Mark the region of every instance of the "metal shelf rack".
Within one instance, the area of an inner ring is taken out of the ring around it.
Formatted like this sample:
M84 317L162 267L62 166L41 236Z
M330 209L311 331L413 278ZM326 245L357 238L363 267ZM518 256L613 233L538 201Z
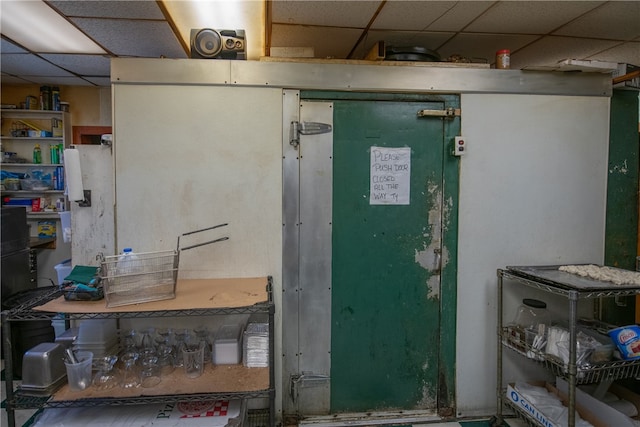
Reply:
M609 283L586 278L559 271L558 266L526 267L509 267L497 270L498 281L497 336L498 349L497 354L497 412L494 425L502 425L503 417L503 406L507 406L515 410L515 414L533 426L541 425L506 400L505 391L502 386L503 378L503 348L509 349L518 353L525 358L532 349L525 343L514 343L510 341L503 323L503 294L505 281L541 290L567 299L569 304L569 360L567 364L539 352L533 354L534 358L527 358L541 363L554 374L567 380L568 384L568 427L575 427L576 385L636 377L640 372L640 360L615 361L578 367L576 361L577 345L578 303L582 300L610 297L630 296L640 294L640 287L629 285L620 286Z
M266 279L266 301L247 306L193 309L172 309L153 311L133 311L65 313L66 320L75 320L105 318L135 318L224 315L233 314L267 313L269 320L269 374L268 387L264 389L234 392L219 391L215 392L183 394L166 394L149 396L84 398L72 400L59 400L53 399L54 392L51 396L33 396L15 389L11 352L12 343L10 322L21 321L49 320L54 318L58 313L37 310L33 308L41 306L62 296L62 292L55 288L9 310L3 311L1 315L2 322L5 365L6 410L9 427L15 427L15 410L47 408L91 407L152 404L156 403L200 401L210 399L241 399L268 398L269 402L268 415L266 410L262 411L259 418L265 423L267 419L270 426L275 426L274 322L275 309L272 292L272 276Z

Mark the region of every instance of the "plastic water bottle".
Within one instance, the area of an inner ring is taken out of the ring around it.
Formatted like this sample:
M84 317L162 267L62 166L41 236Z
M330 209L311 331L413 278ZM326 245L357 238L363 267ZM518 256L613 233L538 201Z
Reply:
M135 273L139 270L138 266L136 265L137 261L137 257L131 248L127 247L129 248L124 248L121 254L118 258L117 267L117 271L118 275L123 275Z

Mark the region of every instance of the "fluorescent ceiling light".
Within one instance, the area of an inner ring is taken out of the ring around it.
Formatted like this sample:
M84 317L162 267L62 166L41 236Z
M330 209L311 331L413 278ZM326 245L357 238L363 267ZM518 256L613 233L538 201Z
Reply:
M71 53L94 54L106 54L104 50L45 3L39 0L13 1L1 0L0 5L0 26L2 34L29 50L38 53Z
M190 45L191 29L207 28L236 30L240 29L245 30L247 47L246 51L247 59L258 59L264 55L265 37L264 25L265 17L265 0L215 0L211 1L201 0L185 1L175 0L166 0L162 2L178 30L186 46Z

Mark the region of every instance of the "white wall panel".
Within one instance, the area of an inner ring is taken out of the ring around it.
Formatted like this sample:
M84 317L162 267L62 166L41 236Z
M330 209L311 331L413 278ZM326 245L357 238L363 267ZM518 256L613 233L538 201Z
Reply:
M462 134L466 137L468 151L461 160L459 227L457 353L457 403L459 415L491 414L496 409L496 316L497 286L496 269L512 265L540 265L588 262L603 263L607 171L609 98L591 97L463 94L461 98L462 116ZM506 317L513 313L519 300L507 299ZM513 380L515 373L506 373L505 380Z
M97 255L101 253L107 256L114 254L114 223L113 164L112 152L109 147L100 145L78 145L82 175L83 189L91 191L91 207L82 207L77 203L71 202L72 241L71 246L73 264L98 266Z
M228 227L183 239L183 245L228 235L231 240L182 252L180 256L179 276L185 278L231 277L273 275L278 284L281 270L282 186L281 112L282 94L281 89L170 85L114 85L114 137L116 193L116 241L118 250L130 246L136 251L144 252L176 248L177 235L228 221Z

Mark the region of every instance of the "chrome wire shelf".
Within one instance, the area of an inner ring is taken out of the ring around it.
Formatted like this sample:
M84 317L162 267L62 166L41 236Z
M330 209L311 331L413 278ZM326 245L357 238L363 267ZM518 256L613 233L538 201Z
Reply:
M267 301L248 306L234 307L195 309L185 309L154 311L134 311L112 312L78 313L64 313L67 318L76 320L87 319L122 318L172 317L183 316L203 316L219 314L227 315L232 314L249 314L263 312L267 310L274 310L272 302ZM33 309L63 295L61 290L56 289L41 295L36 298L16 307L2 312L3 320L19 321L42 320L50 320L58 316L58 313L46 312ZM269 298L271 298L271 286L267 285Z
M588 384L610 380L612 381L640 376L640 359L634 360L616 360L600 363L593 363L577 366L576 384ZM568 378L568 367L561 360L554 356L546 354L533 348L525 342L521 341L515 342L507 332L505 327L501 337L503 346L531 360L542 364L556 376L564 378Z
M269 389L246 392L231 392L209 393L187 394L176 394L152 396L122 397L116 397L86 398L75 400L53 400L49 397L41 397L25 395L19 391L15 392L14 399L10 402L14 409L61 408L80 407L97 407L131 405L152 404L172 402L195 402L214 399L219 400L247 399L260 398L268 398L273 391Z

